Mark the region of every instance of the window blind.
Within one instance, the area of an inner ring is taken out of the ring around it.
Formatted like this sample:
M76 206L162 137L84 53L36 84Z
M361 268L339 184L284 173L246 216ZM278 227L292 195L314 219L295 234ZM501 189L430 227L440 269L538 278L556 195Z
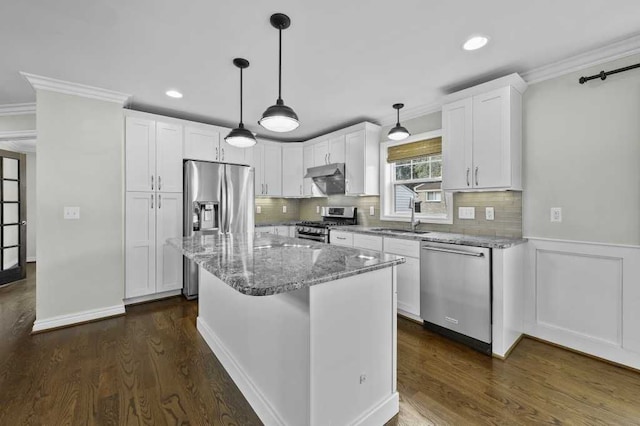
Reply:
M440 154L442 151L442 138L440 137L431 139L393 146L389 147L387 151L387 162L390 163L431 155Z

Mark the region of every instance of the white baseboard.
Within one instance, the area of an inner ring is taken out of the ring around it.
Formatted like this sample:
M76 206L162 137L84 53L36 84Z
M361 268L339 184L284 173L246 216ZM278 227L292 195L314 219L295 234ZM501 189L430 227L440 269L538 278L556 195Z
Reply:
M34 256L30 257L27 257L26 262L29 263L36 262L36 257Z
M417 322L421 324L424 322L422 318L405 310L401 308L401 303L398 303L397 314L401 316L411 320L415 322Z
M197 323L197 329L213 352L258 416L265 425L286 425L282 419L266 398L255 385L250 378L229 352L210 327L198 316Z
M147 302L163 299L180 295L182 293L182 289L178 289L176 290L172 290L164 292L147 295L129 298L123 300L124 305L129 305Z
M32 331L37 332L87 322L125 314L125 309L124 304L114 305L114 306L90 310L80 312L71 314L57 316L42 320L43 319L36 319L33 326Z
M395 392L357 420L352 424L355 426L376 426L385 424L399 412L399 394Z

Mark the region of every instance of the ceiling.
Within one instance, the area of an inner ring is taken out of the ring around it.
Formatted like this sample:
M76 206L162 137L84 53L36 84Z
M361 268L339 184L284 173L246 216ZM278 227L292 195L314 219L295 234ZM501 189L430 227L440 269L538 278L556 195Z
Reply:
M36 98L28 83L19 75L19 71L105 88L131 94L134 108L229 126L238 124L239 71L231 64L234 57L244 57L252 63L245 73L245 122L248 128L266 137L284 136L291 140L300 140L365 119L376 121L394 114L391 104L403 101L408 108L429 104L445 93L512 72L524 72L631 36L640 31L640 7L637 0L586 1L570 0L515 1L511 0L463 1L407 0L340 1L260 0L235 1L95 0L3 0L0 5L0 104L31 102ZM302 124L296 131L283 135L267 132L256 124L265 108L274 103L277 96L277 31L269 25L269 16L276 11L290 15L293 25L283 33L283 100L297 112ZM476 52L465 52L460 47L467 37L478 32L490 36L490 45ZM164 94L167 89L177 89L185 95L183 99L170 99Z

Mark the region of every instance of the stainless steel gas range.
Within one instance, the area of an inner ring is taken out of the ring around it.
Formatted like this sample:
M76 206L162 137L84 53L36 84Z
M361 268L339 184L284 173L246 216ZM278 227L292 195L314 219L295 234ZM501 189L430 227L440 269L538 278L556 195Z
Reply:
M322 217L322 221L304 221L296 224L296 238L307 239L326 243L330 243L330 232L329 227L333 226L352 225L357 224L357 208L353 207L322 207L321 213Z

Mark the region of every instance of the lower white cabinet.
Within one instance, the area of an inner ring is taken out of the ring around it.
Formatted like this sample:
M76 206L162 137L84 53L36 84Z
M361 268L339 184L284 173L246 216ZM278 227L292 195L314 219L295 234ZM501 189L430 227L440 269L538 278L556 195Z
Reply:
M410 314L418 319L420 315L420 241L390 238L384 237L384 252L405 257L406 262L397 266L397 299L398 309L401 313Z
M355 233L353 236L353 247L370 250L382 252L383 248L383 238L379 236Z
M152 295L182 288L182 254L166 243L167 239L182 236L182 193L126 192L125 232L126 236L125 261L125 298L129 299Z
M285 225L279 226L256 226L255 231L261 233L265 233L283 236L294 237L295 235L295 226Z
M346 246L351 247L353 246L353 234L351 233L331 230L329 236L330 244L342 246Z

